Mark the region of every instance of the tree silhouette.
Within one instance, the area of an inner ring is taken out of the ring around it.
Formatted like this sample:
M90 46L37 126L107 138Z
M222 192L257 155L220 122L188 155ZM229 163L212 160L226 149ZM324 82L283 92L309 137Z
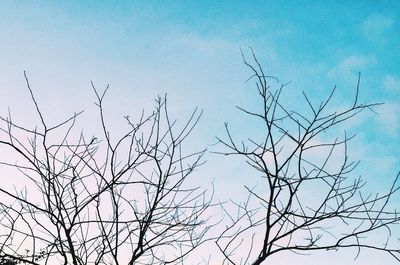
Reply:
M359 96L360 75L356 88L354 100L348 107L340 110L330 110L335 88L326 99L315 105L304 92L304 106L300 112L283 103L282 96L287 84L281 84L277 78L266 75L253 52L253 62L243 59L253 74L249 80L256 80L257 91L261 102L258 111L237 107L257 124L243 128L257 128L257 137L251 137L251 131L247 131L248 141L238 141L226 123L226 138L218 138L223 155L243 158L247 164L262 179L262 185L254 186L251 178L245 187L248 197L244 202L220 203L226 218L216 226L211 221L211 214L207 212L211 204L213 194L192 185L188 181L193 172L204 163L204 150L188 153L187 148L190 135L202 114L196 108L183 125L170 118L166 96L156 98L153 112L144 112L136 120L125 115L126 129L117 128L120 134L111 132L109 122L106 118L105 97L108 87L102 93L92 85L99 114L100 134L88 137L76 126L82 111L54 125L49 124L36 99L26 76L26 83L40 124L32 128L19 124L10 115L0 117L0 164L3 174L19 183L12 187L0 185L0 264L97 264L186 264L188 256L203 243L214 241L224 259L222 264L265 264L272 255L285 252L306 253L323 250L354 249L370 249L388 253L400 262L400 247L391 234L392 228L399 224L400 218L396 211L391 209L391 199L398 190L398 173L387 193L367 194L364 180L353 176L358 163L350 160L348 153L348 143L354 137L344 133L342 137L337 136L338 126L356 117L359 113L376 107L379 103L368 104L360 103ZM222 232L215 238L208 233L211 227L220 228ZM377 233L383 241L379 243L372 239Z
M289 251L302 254L320 250L335 250L343 248L368 249L384 251L400 262L400 249L396 238L391 237L391 229L400 222L400 217L396 211L389 209L390 199L399 188L398 183L399 173L395 178L391 187L385 194L365 194L365 183L360 177L354 178L352 176L358 163L350 160L348 156L348 143L353 137L344 133L343 138L336 135L337 126L357 116L360 112L371 109L380 104L364 104L359 102L359 76L353 103L343 110L330 110L330 105L335 91L335 87L326 99L315 105L304 92L304 107L299 111L293 110L282 102L281 98L287 84L280 84L277 78L265 74L253 51L251 64L242 53L244 63L251 71L253 75L249 80L256 80L257 91L261 102L259 110L255 111L240 107L237 107L252 119L254 125L260 126L257 132L264 132L261 137L249 137L248 141L238 141L225 123L227 138L217 138L225 149L219 153L228 156L238 156L244 159L262 180L262 186L253 187L254 179L249 178L247 187L248 199L243 202L234 202L237 212L232 212L227 205L222 205L229 223L217 239L217 245L224 256L224 264L264 264L271 255ZM383 242L376 243L370 237L375 234L384 235ZM242 128L255 128L246 123Z
M201 112L195 110L183 125L169 117L166 97L157 97L154 111L148 114L144 113L134 121L126 115L127 130L118 138L109 131L104 114L104 100L107 89L101 93L92 85L97 99L102 135L87 138L83 131L76 133L76 122L82 111L55 125L49 125L36 100L28 80L25 75L28 89L41 124L31 129L19 124L13 120L10 113L7 117L2 117L0 148L8 158L0 162L1 166L13 169L11 178L23 178L24 187L19 189L0 188L1 202L0 254L3 264L27 263L32 264L181 264L188 254L201 244L208 229L206 210L211 202L205 190L189 185L186 180L202 162L204 150L187 154L186 145L188 137L200 118Z

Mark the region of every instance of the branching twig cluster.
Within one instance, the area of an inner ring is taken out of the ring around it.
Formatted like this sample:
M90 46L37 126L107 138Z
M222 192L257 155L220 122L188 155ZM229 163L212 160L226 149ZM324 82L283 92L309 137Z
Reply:
M205 151L187 153L186 147L189 135L197 124L202 113L196 109L182 126L169 116L166 97L157 97L153 113L142 112L138 119L125 118L128 129L118 137L112 133L105 117L105 96L108 88L101 92L92 84L99 112L100 136L86 137L84 133L76 133L77 122L83 112L77 113L55 125L50 125L41 111L27 78L27 86L39 120L38 127L30 128L13 121L10 111L6 117L0 116L0 166L5 174L24 185L15 187L0 186L0 264L71 264L75 265L94 264L185 264L185 258L202 243L214 240L224 259L223 264L264 264L270 256L284 252L308 253L313 251L352 248L357 250L368 249L386 252L400 262L400 249L391 238L392 228L399 223L400 217L395 210L390 209L392 196L399 190L398 174L389 190L382 194L367 194L365 183L360 177L353 178L358 162L351 161L348 154L348 143L354 136L335 137L327 140L339 126L365 110L371 110L379 104L362 104L359 99L360 75L358 79L354 100L344 110L330 111L335 89L320 104L313 104L311 98L304 93L304 109L300 111L291 110L280 100L287 84L281 84L277 78L266 75L253 52L253 64L242 58L253 74L249 80L256 80L257 90L261 102L259 111L238 107L243 112L261 125L256 131L263 132L262 139L250 138L246 141L238 141L226 123L226 139L218 138L224 156L241 156L261 178L263 186L245 186L247 201L220 204L225 215L222 231L216 239L207 234L211 226L210 215L206 211L211 205L212 194L188 184L187 179L202 164ZM377 233L383 241L378 243L370 239ZM212 263L210 258L203 263Z
M329 104L332 100L335 88L331 92L327 99L316 105L312 104L310 98L304 93L304 102L310 114L291 110L280 101L286 84L279 85L279 80L265 74L253 52L253 63L249 63L243 55L244 62L254 74L249 80L255 79L262 108L257 112L238 107L244 113L262 123L264 134L262 140L237 141L226 124L226 139L217 139L226 149L220 153L230 156L234 155L243 157L250 166L256 170L266 184L260 189L245 187L248 193L248 201L236 204L238 211L234 214L222 205L230 223L216 242L225 259L225 264L261 264L274 254L286 251L301 253L319 250L336 250L340 248L372 249L386 252L393 256L396 260L400 262L400 248L390 243L391 228L399 223L400 217L396 211L388 209L388 204L393 194L398 191L398 174L388 192L384 194L368 195L363 194L365 182L360 178L353 179L352 174L358 163L349 160L347 148L351 138L345 133L343 139L336 138L331 141L324 141L325 136L340 124L354 117L362 111L372 108L380 104L363 104L359 102L359 93L360 75L358 80L355 98L350 106L344 110L329 112ZM382 244L373 243L367 236L376 232L385 233L387 241Z
M187 186L187 179L202 162L204 151L186 154L185 145L189 135L201 116L201 112L195 110L184 125L179 128L177 122L169 117L166 97L157 97L154 111L147 115L144 111L137 121L125 116L129 128L121 138L110 133L104 114L104 100L107 89L101 94L92 84L97 100L103 136L87 138L83 132L77 135L75 131L76 122L82 111L51 127L46 121L45 115L41 112L27 78L25 79L41 125L31 130L15 122L10 115L0 118L4 126L0 127L1 133L0 146L13 161L0 161L1 165L12 169L24 178L26 188L11 190L0 186L0 196L14 202L0 204L0 256L4 262L35 264L177 264L182 262L188 254L204 241L208 227L205 212L210 203L210 196L199 188ZM34 196L34 188L39 192Z

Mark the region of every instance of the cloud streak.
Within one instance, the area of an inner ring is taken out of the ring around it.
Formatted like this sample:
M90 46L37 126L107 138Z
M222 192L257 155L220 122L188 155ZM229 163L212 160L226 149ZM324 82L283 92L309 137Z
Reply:
M389 29L391 28L394 23L393 19L391 17L383 15L384 14L375 13L370 15L366 18L362 24L362 30L364 37L371 41L377 41L381 42L385 41L386 34Z
M327 77L331 79L342 79L346 80L353 81L355 76L361 71L366 68L373 65L377 62L376 58L373 56L356 55L352 55L345 58L341 61L334 67L328 72Z

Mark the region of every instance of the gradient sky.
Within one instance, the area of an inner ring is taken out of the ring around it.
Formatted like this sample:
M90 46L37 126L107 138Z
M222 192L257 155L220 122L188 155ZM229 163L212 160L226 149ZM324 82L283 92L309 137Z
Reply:
M194 137L194 147L214 144L216 135L223 135L223 123L228 120L240 135L246 132L241 124L245 119L234 107L235 105L250 106L257 101L252 82L244 83L251 74L242 63L240 48L246 51L249 46L253 48L266 72L286 81L292 81L289 89L300 95L303 90L308 92L316 103L337 84L336 102L339 106L350 102L354 95L358 71L362 73L360 101L386 103L375 111L379 114L367 113L353 124L353 131L359 134L350 147L354 158L363 160L359 171L373 186L386 187L400 168L400 1L327 1L248 1L97 1L0 1L0 110L3 115L9 106L16 118L31 123L32 106L26 103L29 97L22 72L26 70L46 118L52 121L84 108L88 117L95 115L94 96L90 86L91 79L99 89L110 83L111 88L107 100L110 115L115 121L114 128L118 128L123 116L152 106L152 99L159 94L168 93L169 103L173 115L184 119L196 105L205 111ZM209 163L204 169L201 182L207 185L214 179L217 187L229 182L232 192L243 192L242 185L249 180L227 161L209 154ZM344 257L341 264L391 264L392 260L380 257L379 263L369 253L352 263L352 257ZM333 259L321 261L324 255L299 258L298 264L318 264L336 264ZM297 107L304 103L302 97L287 99Z

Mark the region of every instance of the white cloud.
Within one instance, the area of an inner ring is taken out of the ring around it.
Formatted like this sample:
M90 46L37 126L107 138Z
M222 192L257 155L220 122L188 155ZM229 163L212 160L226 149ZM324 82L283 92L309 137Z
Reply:
M219 39L207 38L191 33L177 33L169 36L167 40L173 45L177 45L180 47L185 47L192 50L192 52L196 52L203 56L214 56L223 53L225 54L230 53L238 53L239 47L237 44L225 39Z
M386 31L392 27L393 23L393 19L384 15L375 13L370 15L366 18L362 24L362 30L365 37L370 40L375 41L384 41L383 36L385 32Z
M400 78L399 78L395 76L389 75L384 78L383 83L384 88L388 91L394 91L392 92L400 91Z
M395 102L391 102L393 103L388 103L383 105L379 110L379 124L382 126L381 129L390 136L394 137L398 137L400 134L400 104L399 104Z
M327 74L328 78L335 79L339 78L347 80L352 77L360 71L368 66L376 63L376 59L372 56L365 56L354 55L347 57L340 62L333 68Z

